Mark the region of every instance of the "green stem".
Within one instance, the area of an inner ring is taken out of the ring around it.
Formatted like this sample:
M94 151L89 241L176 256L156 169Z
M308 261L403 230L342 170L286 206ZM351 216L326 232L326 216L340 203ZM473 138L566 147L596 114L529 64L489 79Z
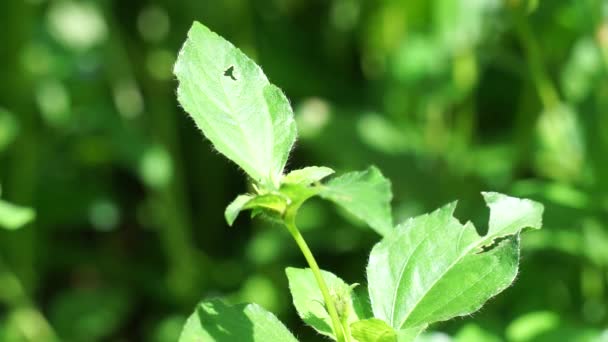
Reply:
M556 106L560 103L560 97L554 85L551 81L546 72L545 66L540 51L540 49L525 15L515 10L514 17L517 33L525 51L531 75L541 101L545 109L550 109Z
M286 211L284 219L284 224L293 237L304 256L309 266L312 271L325 302L326 307L331 319L335 335L338 342L346 342L341 322L327 286L322 276L321 271L312 253L303 237L295 224L295 219L299 205L292 205Z

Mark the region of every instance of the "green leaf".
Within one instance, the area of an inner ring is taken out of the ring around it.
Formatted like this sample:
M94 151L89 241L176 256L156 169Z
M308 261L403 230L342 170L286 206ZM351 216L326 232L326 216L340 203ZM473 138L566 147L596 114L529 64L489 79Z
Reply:
M225 211L225 219L231 227L239 213L244 210L267 209L282 214L285 210L287 206L287 199L279 194L269 193L268 194L256 195L240 195L228 205Z
M324 198L332 201L345 209L346 211L365 222L378 233L383 236L387 234L392 230L393 224L390 203L392 198L391 185L389 180L385 178L377 168L373 166L364 171L348 173L339 177L334 178L324 185L319 195Z
M225 219L229 226L232 226L239 214L244 208L245 204L254 197L251 195L245 195L241 194L236 197L225 209Z
M245 304L230 306L218 300L214 300L200 303L196 310L188 319L179 338L179 342L229 342L240 341L263 342L271 341L284 342L297 342L296 338L289 331L275 316L256 304Z
M15 139L19 130L19 125L13 114L1 108L0 109L0 153L4 151Z
M426 329L427 325L423 325L419 326L402 329L398 332L398 336L397 338L398 342L411 342L415 341L418 336L421 333Z
M311 185L310 184L320 181L326 177L336 172L330 168L326 167L310 166L312 167L305 167L305 168L292 171L283 178L282 182L286 184Z
M323 296L315 280L313 272L309 269L301 269L288 267L286 271L294 304L300 317L309 325L322 334L331 337L335 339L331 319L325 307ZM345 318L349 324L359 320L353 302L352 291L352 286L347 284L343 280L331 273L326 271L321 271L323 277L327 285L341 320Z
M541 204L528 200L515 198L495 193L483 193L490 210L489 230L486 236L480 237L470 222L463 225L452 216L457 204L452 203L432 213L413 218L400 225L372 249L367 270L370 295L374 316L384 320L395 329L410 328L469 314L479 309L483 303L509 286L517 273L519 253L519 232L526 227L540 229L543 208Z
M352 337L356 339L359 342L397 342L397 335L394 329L382 320L374 318L354 322L350 326Z
M218 151L237 164L258 183L267 188L278 189L280 179L290 151L295 141L297 132L292 109L286 97L279 88L271 84L258 66L238 49L200 23L195 22L188 33L188 38L180 51L174 71L179 81L177 93L179 102Z
M0 200L0 227L11 230L17 229L31 222L35 217L35 213L32 209L15 205L2 200Z

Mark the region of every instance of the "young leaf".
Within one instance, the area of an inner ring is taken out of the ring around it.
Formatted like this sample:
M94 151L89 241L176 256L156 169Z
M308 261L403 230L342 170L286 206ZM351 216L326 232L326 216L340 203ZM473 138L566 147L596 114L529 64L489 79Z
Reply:
M393 226L390 202L392 198L391 185L389 180L385 178L377 168L373 166L364 171L348 173L330 180L322 189L319 195L324 198L330 200L339 205L351 214L364 221L372 228L382 236L386 235L391 231Z
M208 341L227 342L240 341L263 342L271 341L284 342L297 342L296 338L289 331L275 316L256 304L245 304L230 306L218 300L213 300L199 304L195 311L188 319L179 338L179 342L197 342Z
M330 168L326 167L310 166L312 167L306 167L302 169L292 171L284 177L282 182L286 184L309 185L315 182L320 181L326 177L336 172Z
M7 229L12 230L18 229L32 221L35 217L35 213L32 209L24 207L17 206L2 200L0 200L0 227Z
M216 149L238 165L257 182L266 188L278 189L280 179L290 151L296 139L296 127L292 109L287 99L280 89L270 83L260 68L238 49L200 23L195 22L188 33L188 38L180 52L174 71L179 81L178 100Z
M225 216L227 223L231 226L241 211L251 209L268 209L276 212L282 214L285 210L287 206L287 199L284 197L277 194L269 193L255 196L253 195L240 195L228 205L225 211Z
M373 248L367 270L370 295L374 316L385 321L396 330L420 326L472 313L480 308L485 301L502 291L512 283L517 271L519 254L518 233L525 227L540 229L543 208L541 204L528 200L514 198L495 193L483 193L490 212L489 230L486 236L480 237L471 223L462 224L452 216L457 204L452 203L429 214L413 218L402 224Z
M310 269L301 269L288 267L286 271L294 304L300 317L309 325L322 334L331 337L335 339L331 319L325 307L324 300L321 292ZM321 271L324 279L329 289L339 315L342 319L346 316L346 320L349 324L360 319L358 316L353 304L353 299L351 295L352 287L345 283L342 279L327 271Z
M241 194L236 197L225 209L225 219L229 226L233 226L232 225L247 202L251 200L254 197L251 195L245 195Z

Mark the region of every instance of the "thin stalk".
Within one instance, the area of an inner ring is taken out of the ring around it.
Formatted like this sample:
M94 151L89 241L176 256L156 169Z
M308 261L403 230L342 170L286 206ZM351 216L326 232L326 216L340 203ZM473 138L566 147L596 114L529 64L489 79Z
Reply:
M529 69L542 104L545 109L550 109L556 106L560 103L560 98L556 88L548 76L546 70L541 54L540 49L528 22L527 18L516 10L513 14L517 33L525 51Z
M315 277L317 284L323 296L327 310L330 316L336 338L338 342L346 342L344 335L342 324L327 286L322 276L321 271L312 253L303 237L295 224L295 219L299 205L295 205L288 208L285 214L284 221L285 226L291 234L304 256Z

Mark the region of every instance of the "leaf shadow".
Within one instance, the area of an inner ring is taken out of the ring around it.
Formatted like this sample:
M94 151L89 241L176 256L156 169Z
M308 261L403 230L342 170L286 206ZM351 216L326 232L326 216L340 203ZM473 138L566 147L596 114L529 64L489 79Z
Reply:
M222 301L216 300L199 305L197 309L197 313L202 330L206 331L212 339L212 341L223 342L231 342L235 341L250 342L254 342L254 324L245 312L246 304L231 306L224 303Z

